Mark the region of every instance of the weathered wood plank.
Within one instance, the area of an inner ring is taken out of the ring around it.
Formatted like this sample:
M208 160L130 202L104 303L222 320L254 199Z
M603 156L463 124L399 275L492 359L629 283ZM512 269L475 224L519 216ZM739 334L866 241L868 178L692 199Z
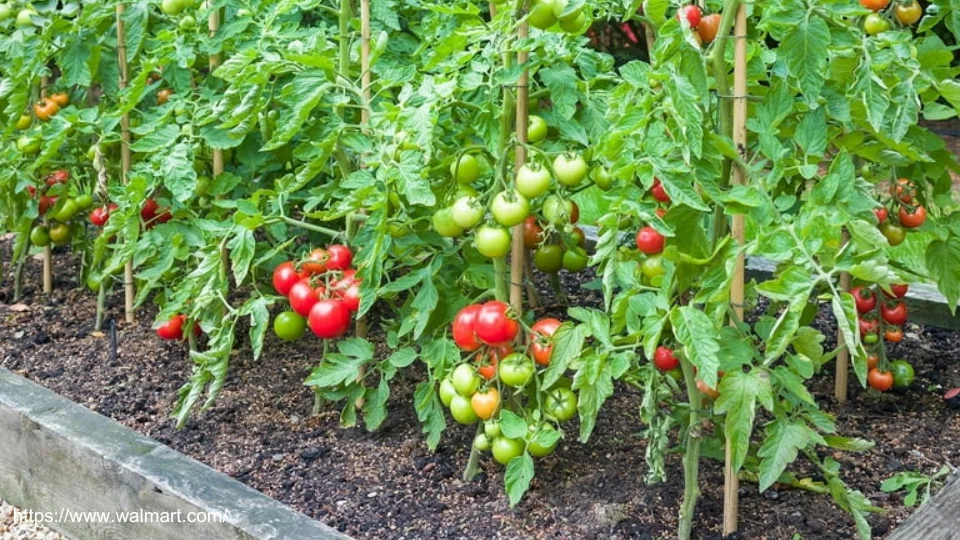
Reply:
M943 488L924 505L913 514L898 528L889 536L887 540L960 540L960 475L953 475Z
M172 518L179 510L183 523L119 523L114 517L110 523L46 522L49 527L75 539L114 540L140 539L147 540L306 539L341 540L347 537L204 465L6 370L0 367L0 497L23 509L52 513L56 520L63 511L84 512L160 512ZM189 512L223 515L223 522L186 523Z

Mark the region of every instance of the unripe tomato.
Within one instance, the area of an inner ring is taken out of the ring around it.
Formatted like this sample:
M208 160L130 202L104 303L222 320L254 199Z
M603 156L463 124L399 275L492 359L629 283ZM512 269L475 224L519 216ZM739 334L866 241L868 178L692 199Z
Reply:
M664 247L665 239L660 233L650 226L646 226L639 230L636 237L636 244L638 249L645 254L650 255L661 253Z
M867 380L870 387L882 392L890 391L894 384L894 375L890 372L882 372L877 368L869 370Z
M544 432L548 431L555 432L556 430L551 424L546 423L537 428L531 426L532 433L531 436L531 442L528 443L527 450L533 457L545 457L550 455L555 451L556 447L559 442L559 438L550 445L539 444L537 436L539 432Z
M525 443L523 439L517 438L509 438L501 435L493 440L491 448L492 454L495 460L502 465L508 465L511 460L522 455L525 449Z
M674 356L673 352L670 348L663 346L659 346L656 350L654 356L654 363L657 369L663 372L666 372L675 369L680 366L680 361Z
M562 267L569 272L578 272L586 268L589 261L589 257L584 249L580 247L573 247L568 249L563 253L562 260Z
M481 382L474 370L469 364L460 364L454 371L451 376L451 381L457 393L461 396L468 398L474 394L480 386Z
M295 341L301 338L305 334L306 326L306 321L304 317L292 311L284 311L275 317L273 329L278 338L285 341Z
M342 336L349 328L351 316L350 312L340 299L323 299L317 301L310 310L308 320L309 325L314 334L323 339L333 339Z
M474 323L474 328L477 336L481 341L490 346L497 346L511 343L516 337L519 330L519 324L510 315L510 307L503 302L494 300L483 304L477 314Z
M477 417L483 420L489 420L499 411L500 405L500 393L494 386L484 391L479 391L473 394L471 398L471 405Z
M454 221L452 208L448 207L439 210L435 212L432 218L432 224L437 233L445 237L456 237L462 234L465 230Z
M530 214L530 206L527 198L516 190L507 190L499 193L495 196L491 205L491 214L496 221L505 227L512 227L521 223Z
M450 404L450 409L451 415L456 422L465 425L470 425L476 423L479 419L472 407L470 399L462 395L458 394L453 397Z
M161 9L164 14L169 15L175 15L181 13L186 7L186 2L183 0L162 0L161 5Z
M505 385L516 388L521 388L525 386L532 380L535 370L535 365L533 360L521 353L514 353L508 355L499 363L497 371L501 382Z
M897 246L903 243L906 237L906 230L902 227L889 221L880 224L879 229L886 239L891 247Z
M544 194L549 189L551 177L549 171L535 162L531 162L520 167L517 172L516 179L516 190L521 194L529 199L532 199Z
M575 393L569 388L560 387L549 391L544 401L544 409L548 416L562 422L573 418L577 412L577 398Z
M903 25L910 26L919 21L923 14L923 9L916 0L913 0L907 3L897 3L894 8L894 13L898 21Z
M488 438L492 440L496 437L500 436L501 432L500 426L498 421L491 420L484 423L484 433Z
M536 143L546 138L548 130L548 127L544 119L536 115L531 115L528 117L527 138L527 142L532 143Z
M444 406L450 407L452 400L457 394L452 382L448 379L443 379L439 388L439 396Z
M557 23L557 18L555 14L555 0L534 0L529 11L528 20L530 25L541 30L545 30Z
M489 451L491 448L491 442L489 437L484 433L478 433L475 437L473 441L473 445L476 450L483 452Z
M652 282L657 278L665 275L666 271L663 265L662 255L651 255L645 258L641 264L641 271L644 277L651 282L654 286L660 285Z
M50 245L51 240L49 230L46 226L38 225L31 230L30 236L30 240L33 245L40 247L45 247Z
M591 177L596 185L602 190L607 191L613 187L613 177L605 167L598 165L591 170Z
M486 225L477 229L475 236L475 243L478 250L482 255L491 258L501 258L510 253L511 245L511 237L510 233L506 228L496 226Z
M556 195L550 195L544 201L542 207L543 218L548 222L557 225L562 225L568 223L576 223L579 216L578 209L573 201L563 199Z
M535 250L533 257L534 265L543 272L550 274L558 272L563 268L563 248L556 244L543 244Z
M469 352L473 352L480 348L482 344L478 339L474 330L474 324L477 314L480 310L481 304L471 304L460 310L455 317L452 324L452 335L455 343L463 350Z
M916 228L922 226L926 219L927 213L924 206L919 205L911 212L908 208L902 207L899 210L898 215L901 225L907 228Z
M559 183L566 186L571 187L579 185L586 177L589 169L587 164L583 157L574 153L566 153L557 156L553 163L553 167L556 178Z
M479 178L479 164L474 156L468 154L464 154L452 162L450 168L451 176L460 184L471 184Z
M891 362L890 369L894 379L894 389L899 390L905 390L912 384L915 378L915 374L914 369L911 364L904 360L902 359Z
M451 208L451 212L452 218L456 225L464 229L472 228L481 222L485 213L485 209L481 206L476 198L472 196L465 196L457 199Z
M70 227L65 223L57 223L49 227L50 240L53 244L59 246L69 243L71 234Z
M21 115L17 122L16 127L19 130L24 130L30 127L32 123L32 117L28 115Z
M878 13L870 13L864 20L864 30L868 35L873 36L889 30L890 24L888 20Z

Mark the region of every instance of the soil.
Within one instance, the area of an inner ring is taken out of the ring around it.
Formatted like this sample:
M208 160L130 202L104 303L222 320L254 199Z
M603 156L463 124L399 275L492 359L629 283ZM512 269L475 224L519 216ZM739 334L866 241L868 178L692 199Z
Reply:
M159 341L150 328L155 309L141 308L137 324L123 324L121 294L108 297L108 313L115 325L118 346L113 359L109 337L92 334L96 295L76 288L76 260L66 252L55 254L55 292L47 298L39 294L40 262L31 260L25 273L25 301L11 305L12 285L0 289L0 365L191 456L345 533L361 538L418 537L656 538L674 535L683 484L679 453L667 456L668 482L651 486L643 484L645 447L637 415L641 394L622 386L603 408L589 446L577 443L575 421L570 423L567 437L553 456L538 461L533 488L519 505L510 509L503 490L501 468L486 457L482 462L483 473L473 482L465 483L459 477L467 459L473 428L452 425L434 454L426 451L411 402L413 389L424 374L411 367L394 381L388 418L379 432L339 428L339 410L331 406L313 417L311 391L302 384L318 357L318 341L307 338L292 344L277 341L270 333L263 357L254 362L248 345L238 345L225 386L213 406L177 431L170 417L176 393L192 371L182 345ZM851 383L849 401L844 406L834 402L832 377L825 373L811 384L818 400L837 417L840 434L875 440L876 448L863 454L835 453L843 468L843 478L885 511L869 518L877 537L885 536L911 512L902 505L902 494L880 493L880 482L898 471L914 470L930 474L945 463L960 463L960 445L948 443L960 427L959 413L943 406L942 389L960 385L959 335L935 328L908 326L907 339L890 353L912 360L918 379L908 392L875 397ZM855 538L851 519L826 496L790 489L772 489L760 494L754 484L742 483L740 530L743 538ZM705 459L701 471L702 496L696 518L696 538L719 538L722 512L722 463ZM600 298L568 274L564 284L574 304L598 305ZM832 329L830 317L822 314L816 325ZM0 252L9 261L10 242L2 242Z

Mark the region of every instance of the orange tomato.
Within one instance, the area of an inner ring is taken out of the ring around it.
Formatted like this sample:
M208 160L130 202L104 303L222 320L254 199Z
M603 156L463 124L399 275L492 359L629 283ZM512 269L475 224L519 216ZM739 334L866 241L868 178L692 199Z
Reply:
M69 95L65 92L58 92L60 93L55 93L49 96L49 99L57 103L60 108L68 106L70 102Z
M721 15L716 13L705 16L702 18L700 23L697 27L696 30L703 44L708 45L715 40L718 32L721 20Z
M50 120L59 110L59 105L51 99L42 98L34 106L34 112L38 119L45 122Z
M484 420L488 420L494 416L498 411L500 406L500 392L495 388L490 388L485 391L482 390L475 393L471 399L471 406L478 417Z
M894 377L892 372L882 372L877 368L869 370L867 380L870 387L882 392L886 392L892 388L894 384Z
M866 8L876 12L880 11L886 8L889 4L891 0L860 0L861 5Z

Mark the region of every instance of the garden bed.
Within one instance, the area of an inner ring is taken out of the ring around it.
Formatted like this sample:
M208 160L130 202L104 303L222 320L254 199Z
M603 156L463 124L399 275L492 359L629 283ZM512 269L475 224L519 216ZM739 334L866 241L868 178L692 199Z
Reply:
M683 489L679 453L668 456L669 481L657 486L644 485L644 441L635 435L642 429L636 418L641 394L621 386L601 412L590 446L575 443L575 424L555 455L539 461L532 489L518 506L510 510L502 486L501 468L484 458L483 473L471 484L460 480L473 429L452 426L434 455L425 450L411 402L413 389L422 373L408 369L393 387L388 418L379 432L339 428L339 411L329 406L318 416L311 416L312 394L302 381L318 359L319 346L312 339L286 344L269 335L262 359L255 362L245 344L234 355L226 385L213 407L177 431L169 417L177 390L191 372L182 345L161 343L150 328L154 308L141 309L136 325L117 324L117 356L112 359L109 336L92 336L95 296L77 289L72 279L59 278L49 299L38 295L39 264L32 260L26 271L26 301L18 305L0 305L0 365L215 468L316 519L356 537L490 537L494 535L552 537L608 536L638 538L673 535ZM844 479L887 512L870 517L876 536L883 537L910 514L899 494L884 494L878 488L884 479L902 470L934 471L943 464L960 462L960 447L947 443L960 426L956 412L943 407L940 388L960 385L959 334L936 328L909 326L907 340L890 350L894 357L905 356L915 364L918 380L909 392L875 397L852 387L850 401L841 407L832 400L833 377L822 375L811 386L828 411L837 415L840 434L874 440L878 446L865 454L839 453ZM849 538L855 536L851 519L824 496L776 487L760 495L753 484L741 485L741 535L748 538L788 538L796 532L806 538ZM697 537L719 537L722 508L722 463L709 461L701 470L703 497L696 520ZM566 275L564 284L575 303L597 303L597 296ZM70 256L56 255L59 276L79 275ZM114 294L107 303L113 320L122 321L122 297ZM0 288L0 301L8 303L12 291ZM823 329L833 323L824 315L816 323Z

